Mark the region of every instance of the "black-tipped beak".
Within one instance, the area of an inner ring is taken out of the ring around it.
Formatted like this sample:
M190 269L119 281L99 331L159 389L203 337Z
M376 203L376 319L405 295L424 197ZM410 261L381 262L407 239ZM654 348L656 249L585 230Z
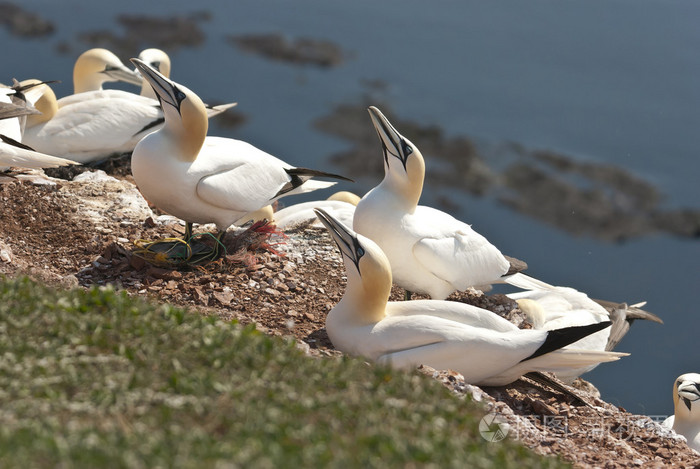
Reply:
M143 77L149 82L160 102L162 106L169 104L179 111L181 102L187 96L179 89L176 84L151 67L146 63L136 58L132 58L131 61L140 72Z
M684 403L690 412L691 406L693 402L700 400L700 384L692 381L685 381L680 383L678 387L678 396Z
M413 148L393 126L381 112L378 108L371 106L368 109L373 124L382 144L384 154L385 162L388 166L388 157L392 156L400 160L405 170L408 157L413 151Z
M359 261L365 252L358 239L355 233L349 229L342 223L335 219L322 209L315 208L314 211L318 218L327 229L338 246L342 254L350 260L356 267L360 275Z

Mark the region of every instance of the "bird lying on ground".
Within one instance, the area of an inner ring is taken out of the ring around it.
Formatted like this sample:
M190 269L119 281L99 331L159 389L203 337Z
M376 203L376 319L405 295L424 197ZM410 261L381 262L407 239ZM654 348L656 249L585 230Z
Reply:
M326 320L326 331L335 348L346 353L358 355L400 368L410 368L423 364L439 369L450 369L460 372L468 383L482 385L505 385L532 371L546 371L555 372L619 359L624 354L613 352L564 349L567 345L610 326L609 321L548 331L519 329L512 323L489 311L459 302L431 300L388 302L393 279L389 261L377 244L343 225L321 210L316 210L317 214L340 249L346 269L347 287L342 299L329 313Z

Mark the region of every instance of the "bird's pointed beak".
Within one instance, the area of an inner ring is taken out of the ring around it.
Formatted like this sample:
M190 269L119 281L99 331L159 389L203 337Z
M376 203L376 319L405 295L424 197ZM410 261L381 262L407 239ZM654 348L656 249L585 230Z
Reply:
M329 232L341 251L341 254L348 258L356 267L360 274L359 261L365 252L360 243L356 234L342 223L335 219L322 209L314 208L317 217Z
M0 103L0 120L36 114L41 114L41 112L39 111L30 104L26 103L22 105L19 105L11 103Z
M373 124L382 144L386 164L388 165L388 157L392 156L400 160L405 170L408 157L413 151L413 149L404 138L392 125L379 109L371 105L368 110Z
M175 83L170 80L141 60L137 58L132 58L131 61L140 72L143 77L148 81L161 103L161 107L165 103L169 104L179 110L180 104L180 100L177 96L178 91Z
M115 67L111 66L107 66L102 72L111 78L112 80L119 81L135 85L142 85L142 75L135 70L132 70L124 66Z
M682 400L689 410L691 410L691 404L696 401L700 400L700 384L693 381L685 381L678 386L678 397Z

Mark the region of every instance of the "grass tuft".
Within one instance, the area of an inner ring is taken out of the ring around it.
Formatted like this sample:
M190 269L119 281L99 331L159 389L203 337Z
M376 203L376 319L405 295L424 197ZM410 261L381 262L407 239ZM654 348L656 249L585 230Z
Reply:
M168 305L154 305L110 288L58 292L25 278L0 280L0 467L301 467L431 466L438 467L552 467L561 464L553 459L543 459L512 442L486 443L478 434L478 421L485 414L474 403L456 398L438 383L416 373L401 373L348 358L323 360L305 357L291 341L269 337L250 327L206 317Z

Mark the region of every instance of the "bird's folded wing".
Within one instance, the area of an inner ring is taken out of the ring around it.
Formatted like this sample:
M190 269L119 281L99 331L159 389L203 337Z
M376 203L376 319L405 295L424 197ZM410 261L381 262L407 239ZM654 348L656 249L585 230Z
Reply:
M207 176L201 179L197 186L197 194L200 198L208 203L224 209L245 212L257 210L270 203L270 201L288 178L271 168L267 171L259 165L242 162L236 165Z
M403 301L395 302L389 302L386 309L386 316L394 317L424 316L443 319L478 328L484 328L500 332L506 332L518 330L517 326L507 320L492 312L472 305L456 302L452 302L428 300L415 300L408 302Z
M466 235L458 234L454 236L436 238L428 237L423 238L414 245L413 253L418 261L429 271L438 277L452 284L456 289L463 290L470 286L481 285L492 282L502 276L509 268L508 262L501 254L496 247L491 244L482 236L475 232L471 232Z
M154 120L162 117L160 109L149 106L143 106L128 100L96 100L89 102L85 102L61 108L55 117L45 124L35 137L30 128L25 133L27 143L36 145L34 138L43 139L50 139L51 144L66 150L60 153L66 154L99 149L105 149L118 148L136 137L144 127Z

